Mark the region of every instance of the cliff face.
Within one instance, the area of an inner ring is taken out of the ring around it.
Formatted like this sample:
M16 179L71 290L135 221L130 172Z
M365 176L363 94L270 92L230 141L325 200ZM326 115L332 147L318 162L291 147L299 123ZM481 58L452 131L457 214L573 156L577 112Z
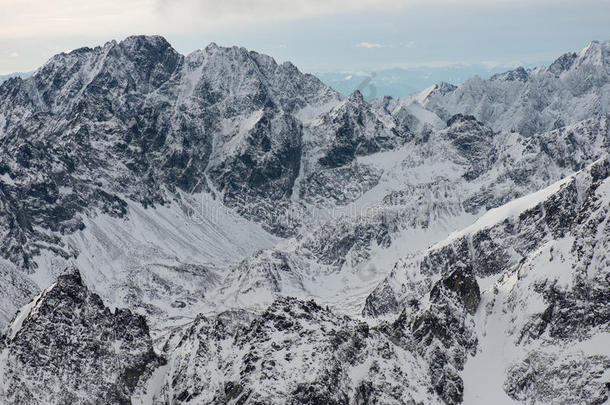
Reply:
M608 400L608 276L608 152L610 145L608 43L593 43L579 53L565 54L549 67L532 70L518 69L484 80L475 77L459 87L441 83L409 98L366 101L358 91L345 98L294 66L242 48L211 45L185 56L178 53L161 37L139 36L55 56L29 78L11 78L0 86L0 326L0 403L319 403L350 404L381 403L503 403L512 401L602 404Z
M136 388L147 380L155 368L164 363L163 359L155 354L145 319L124 309L117 309L113 312L104 305L99 296L91 292L84 286L79 271L73 268L61 275L53 285L41 293L30 303L22 308L9 326L1 348L0 398L3 403L100 403L131 403L130 399Z

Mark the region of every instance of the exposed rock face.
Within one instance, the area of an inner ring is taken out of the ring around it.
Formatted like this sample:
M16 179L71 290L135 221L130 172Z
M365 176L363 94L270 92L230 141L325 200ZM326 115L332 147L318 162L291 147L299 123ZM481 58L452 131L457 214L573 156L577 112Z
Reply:
M334 217L289 243L277 245L266 257L285 257L281 278L286 282L264 281L267 263L255 255L233 270L223 284L222 291L228 293L231 301L241 294L251 302L261 302L267 306L279 294L295 294L305 298L310 294L319 296L324 283L318 280L338 274L355 284L344 287L357 289L360 276L354 274L368 268L378 269L377 262L386 260L379 251L397 250L396 261L407 251L411 255L420 255L429 245L421 246L413 235L423 234L423 240L446 222L460 228L461 218L473 216L545 187L603 156L610 141L610 122L606 116L592 119L574 126L526 138L515 134L495 133L473 118L459 115L448 121L448 126L426 140L415 138L406 144L396 165L382 175L378 184L370 193L379 192L384 198L372 204L352 204L353 210ZM498 274L519 260L511 251L526 252L536 248L535 240L540 239L549 225L554 230L553 238L561 234L566 218L574 214L577 193L573 186L563 194L539 207L537 215L528 215L524 221L537 222L536 227L528 228L527 234L511 234L512 223L505 224L505 228L489 229L446 247L447 263L436 262L436 253L431 253L423 265L409 261L414 270L405 273L415 279L453 264L467 256L463 263L471 263L477 276ZM396 304L398 295L405 302L425 294L431 286L427 283L422 288L420 280L404 280L404 271L391 271L386 267L383 271L389 272L388 282L381 280L379 287L368 291L362 314L377 316L400 313L402 306ZM490 253L499 233L514 240L510 250ZM413 247L399 241L409 238ZM410 179L405 185L395 179ZM449 233L442 229L442 239ZM263 287L274 284L273 290Z
M84 229L83 216L97 211L120 217L127 215L127 198L147 206L167 203L177 190L189 193L214 191L226 205L247 218L263 224L271 232L284 236L297 233L301 219L291 215L293 193L317 205L347 204L375 185L380 175L375 169L351 165L356 156L366 155L400 146L409 134L406 129L398 130L391 117L373 109L357 94L341 102L339 95L311 75L301 74L291 63L277 64L272 58L239 48L222 48L213 44L186 57L177 53L163 38L137 36L91 49L85 48L55 56L30 78L8 80L0 90L0 130L5 154L0 163L0 204L5 207L0 224L10 232L2 243L2 256L32 271L38 266L32 259L47 248L67 258L79 254L66 246L61 235ZM295 190L297 177L302 176L304 185ZM352 191L335 193L345 187Z
M392 149L402 144L409 133L400 131L394 127L388 127L388 123L381 120L363 99L359 91L356 91L342 104L326 115L322 117L319 125L314 128L321 134L333 134L331 143L319 161L320 166L332 168L343 166L353 161L356 156L367 155L384 150Z
M238 47L224 48L213 44L183 57L162 38L139 36L55 56L31 77L9 79L0 88L0 327L13 320L0 337L0 403L176 403L485 404L511 401L601 404L608 400L608 341L610 322L608 268L610 190L608 152L610 145L608 43L594 43L579 53L565 54L548 68L516 69L485 80L476 77L459 87L443 83L404 99L381 98L368 103L358 91L346 98L289 64ZM59 275L72 262L81 270Z
M68 269L55 283L22 309L11 323L3 340L0 358L0 401L9 404L93 403L130 403L130 398L139 384L144 383L154 369L164 362L154 351L145 318L120 308L113 312L104 306L100 298L85 287L77 269Z
M544 303L542 308L530 312L530 316L520 325L517 343L528 350L528 356L521 361L516 361L506 373L505 391L515 399L531 398L542 402L551 400L564 404L578 402L597 404L605 403L610 397L607 374L610 362L607 351L597 345L596 339L606 339L610 330L609 273L605 258L605 252L610 241L610 229L608 225L609 195L609 165L606 160L593 166L590 172L588 188L581 186L584 200L573 220L568 226L568 234L551 243L544 251L541 258L528 260L520 270L528 288L520 288L540 295ZM545 274L543 267L535 261L545 257L549 262L550 268L572 270L567 274ZM558 358L551 347L563 348L565 356ZM524 294L514 291L513 296Z
M456 213L463 209L468 212L477 212L483 208L493 208L520 195L519 188L536 190L542 188L541 178L560 180L564 174L583 169L586 161L591 162L605 156L606 146L610 139L609 122L605 116L601 120L593 119L585 123L520 140L515 144L497 147L487 154L495 160L488 170L479 175L479 179L489 181L470 196L464 195L457 200L451 212ZM560 237L566 232L582 201L578 183L570 182L560 193L535 206L527 207L528 213L516 218L497 223L494 227L484 228L475 233L464 232L450 244L441 244L431 251L417 254L421 264L409 259L399 261L389 277L396 280L406 267L413 268L407 272L412 279L418 273L425 274L447 269L455 263L460 262L471 264L477 276L488 276L501 273L515 265L521 258L537 249L540 241ZM426 292L417 288L418 281L401 280L402 287L390 279L387 284L399 295L408 296L415 290L416 297ZM399 205L408 204L415 192L408 190L402 193L393 193L387 201ZM446 204L453 195L464 192L454 184L439 190L439 194L444 195L439 201ZM367 308L368 312L374 302L383 307L389 296L386 292L384 299L371 301ZM602 170L603 165L596 165L593 170ZM473 173L471 166L462 173ZM415 283L411 287L404 283ZM435 208L441 204L435 201ZM499 241L506 239L506 243Z
M386 280L385 280L377 286L367 297L365 303L362 313L366 316L375 317L381 316L387 314L391 314L400 312L403 306L403 305L397 298L395 293L392 288Z
M505 371L504 390L515 400L540 401L602 403L608 399L608 388L602 370L608 367L608 354L595 341L607 337L610 314L608 307L608 271L602 251L609 235L607 223L609 205L608 194L609 163L606 158L552 187L487 214L476 223L437 247L432 247L420 263L421 274L430 274L430 278L422 281L421 290L432 284L429 299L433 311L419 316L412 310L409 295L403 299L404 309L396 325L411 325L414 337L428 336L426 342L431 343L434 337L440 340L443 348L457 347L460 353L486 356L498 342L497 332L488 328L502 327L504 351L518 350L527 353L526 359L516 355ZM447 394L444 399L450 403L462 401L463 386L460 375L466 355L450 358L459 360L445 377L430 371L440 381L450 381L450 389L443 385L437 387L438 392ZM474 275L484 278L493 277L499 281L481 295ZM473 314L477 323L442 323L439 319L459 320L460 309L463 315ZM454 304L450 312L438 304L452 296ZM443 355L438 354L429 364L443 365ZM431 280L440 272L441 280L433 284ZM559 351L565 351L567 358L557 359ZM565 366L574 371L558 371ZM483 308L477 311L481 299L484 303ZM445 325L461 325L453 329ZM583 364L576 358L587 359ZM551 375L552 379L540 380Z
M430 382L435 393L447 404L460 404L463 399L464 384L460 376L469 355L476 354L477 340L472 315L477 309L480 299L479 287L471 268L458 264L456 268L436 283L427 297L429 301L419 308L419 302L413 301L411 309L405 309L394 323L386 328L388 333L403 346L419 354L427 363Z
M535 401L543 403L554 403L563 404L584 403L595 405L606 403L609 398L607 382L602 378L610 367L610 360L603 356L572 356L561 358L557 356L533 352L520 363L507 370L507 379L503 388L511 398L518 401Z
M478 307L480 300L480 291L472 269L464 266L458 262L457 268L446 275L433 287L430 293L430 299L433 301L438 301L442 295L448 291L455 295L464 307L470 314L474 314Z
M244 404L279 403L298 404L302 403L339 404L374 403L402 404L415 403L437 403L438 399L427 392L427 386L416 359L401 347L395 345L382 333L361 322L337 315L316 305L313 301L306 302L288 298L277 299L262 315L253 316L243 312L224 313L214 318L199 317L189 328L169 340L165 347L170 356L168 373L162 389L156 399L157 403L227 403L233 401Z
M470 169L463 175L466 180L472 180L479 176L484 171L489 169L491 165L497 158L493 155L497 152L493 146L492 138L494 135L493 131L486 127L472 116L465 116L461 114L457 114L447 121L447 136L459 154L463 156L471 165Z
M126 305L140 312L164 318L170 316L160 297L175 294L199 307L208 290L216 287L229 269L256 251L273 244L278 238L297 234L319 224L316 209L331 209L349 204L377 185L383 171L373 165L361 164L356 158L401 146L410 135L407 129L398 129L391 116L373 108L356 94L346 100L311 75L303 74L290 63L277 64L272 58L237 47L223 48L214 44L185 56L178 54L163 38L138 36L92 48L84 48L55 56L28 79L13 78L0 87L0 136L3 146L0 167L0 255L28 273L41 272L42 289L73 259L89 274L104 298L118 306ZM198 269L193 275L206 293L194 298L190 283L171 276L178 269ZM13 296L4 324L35 290L36 286ZM200 225L189 241L173 223L187 224L195 214ZM235 241L235 228L246 222L245 241ZM331 163L325 159L349 148L346 159ZM115 231L116 224L124 225L126 232ZM174 238L173 246L158 239ZM190 307L187 316L195 316L197 310Z
M579 53L568 53L560 57L551 66L527 70L520 68L484 80L477 76L467 81L461 86L445 92L433 91L424 98L423 105L445 120L457 113L472 115L496 130L502 129L515 131L527 136L573 124L590 117L590 112L603 113L610 113L607 95L610 90L608 65L610 65L610 41L601 42L593 41Z
M596 178L606 178L608 171L608 159L597 163L587 172L556 185L557 191L538 203L526 209L517 216L505 218L493 226L465 234L451 243L430 251L423 261L421 267L422 273L444 271L460 261L472 266L475 274L485 276L501 273L515 267L523 259L531 254L547 241L564 237L573 226L579 212L588 202L584 197L583 191L596 186ZM491 211L487 217L493 217Z
M3 287L0 291L0 324L5 325L10 321L19 308L28 303L31 297L35 295L39 292L37 285L33 282L19 269L13 264L4 260L0 260L0 283Z

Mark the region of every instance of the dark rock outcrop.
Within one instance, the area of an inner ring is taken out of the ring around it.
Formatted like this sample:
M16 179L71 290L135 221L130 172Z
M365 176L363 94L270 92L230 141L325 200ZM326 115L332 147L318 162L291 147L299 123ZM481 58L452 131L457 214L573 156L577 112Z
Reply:
M128 404L137 387L145 383L154 369L164 363L163 359L155 354L145 319L124 309L117 309L113 312L104 305L99 296L89 291L83 282L77 269L71 268L59 277L56 282L20 311L10 325L3 341L0 358L1 379L0 402L8 404L95 403L107 403Z

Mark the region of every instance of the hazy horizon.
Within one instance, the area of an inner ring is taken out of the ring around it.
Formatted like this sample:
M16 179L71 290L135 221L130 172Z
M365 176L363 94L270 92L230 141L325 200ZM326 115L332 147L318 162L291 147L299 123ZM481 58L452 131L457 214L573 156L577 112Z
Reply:
M118 40L133 34L161 34L180 52L185 54L213 42L226 46L238 45L270 55L280 62L290 60L303 71L313 73L338 72L367 72L396 68L410 69L425 66L441 68L459 65L497 68L546 64L565 52L582 49L589 41L610 39L610 27L607 23L610 7L610 1L552 1L412 0L316 0L291 4L276 0L232 0L219 3L208 0L181 0L174 2L159 0L135 0L98 2L87 0L76 5L66 0L50 3L39 0L20 1L0 0L3 10L0 20L0 74L35 70L54 54L84 46L96 46L113 39Z
M365 81L370 82L374 87L367 86L362 92L366 98L372 98L382 96L400 97L419 92L430 86L440 82L447 82L458 86L468 79L477 75L484 78L488 78L494 74L516 68L518 66L491 66L479 64L468 65L464 64L457 64L452 66L423 66L407 68L395 68L364 71L347 71L307 72L315 75L326 84L342 94L347 95L360 88ZM12 72L8 74L0 74L0 83L11 77L18 76L25 78L30 76L35 70L23 72ZM552 61L545 61L538 64L525 65L526 69L542 65L547 65Z

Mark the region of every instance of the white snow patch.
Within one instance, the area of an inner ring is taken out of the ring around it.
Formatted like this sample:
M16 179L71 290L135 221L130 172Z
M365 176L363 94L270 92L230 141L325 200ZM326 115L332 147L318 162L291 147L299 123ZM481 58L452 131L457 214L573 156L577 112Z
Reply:
M559 181L544 189L514 200L500 207L489 210L484 214L473 224L459 231L451 233L448 238L438 243L432 248L440 248L447 245L460 238L494 226L495 225L510 217L516 216L548 199L552 195L559 191L564 184L566 184L573 179L574 174Z
M6 173L1 175L0 176L0 181L8 185L14 185L15 183L8 173Z
M132 396L131 401L133 405L146 405L153 404L155 399L157 399L165 383L171 365L167 364L157 368L152 374L141 392L137 392Z
M464 396L463 403L471 405L486 405L490 404L499 405L520 403L511 399L503 390L507 365L514 360L519 352L512 342L512 336L508 334L506 328L509 323L508 316L494 306L494 302L503 298L490 292L485 292L483 296L475 317L476 328L478 336L477 354L472 358L468 358L463 371L461 375L464 383ZM487 313L487 305L493 305L492 313Z
M178 196L170 205L144 208L139 204L128 200L128 215L124 218L116 218L103 214L84 220L85 226L83 230L65 237L68 250L78 253L77 259L64 260L44 250L36 259L39 267L31 277L42 289L48 285L72 263L79 269L86 285L101 296L108 307L122 307L133 308L133 292L138 299L163 311L169 317L160 324L172 318L188 320L215 303L205 301L201 285L194 282L205 283L208 275L220 282L229 269L254 252L275 245L279 239L263 230L260 225L244 219L207 194ZM199 297L197 304L192 302L186 307L173 307L174 301L181 299Z
M13 320L8 327L8 335L9 339L14 339L17 334L21 328L25 319L36 311L37 305L41 296L54 287L55 283L48 288L40 293L27 304L22 307L18 312Z

